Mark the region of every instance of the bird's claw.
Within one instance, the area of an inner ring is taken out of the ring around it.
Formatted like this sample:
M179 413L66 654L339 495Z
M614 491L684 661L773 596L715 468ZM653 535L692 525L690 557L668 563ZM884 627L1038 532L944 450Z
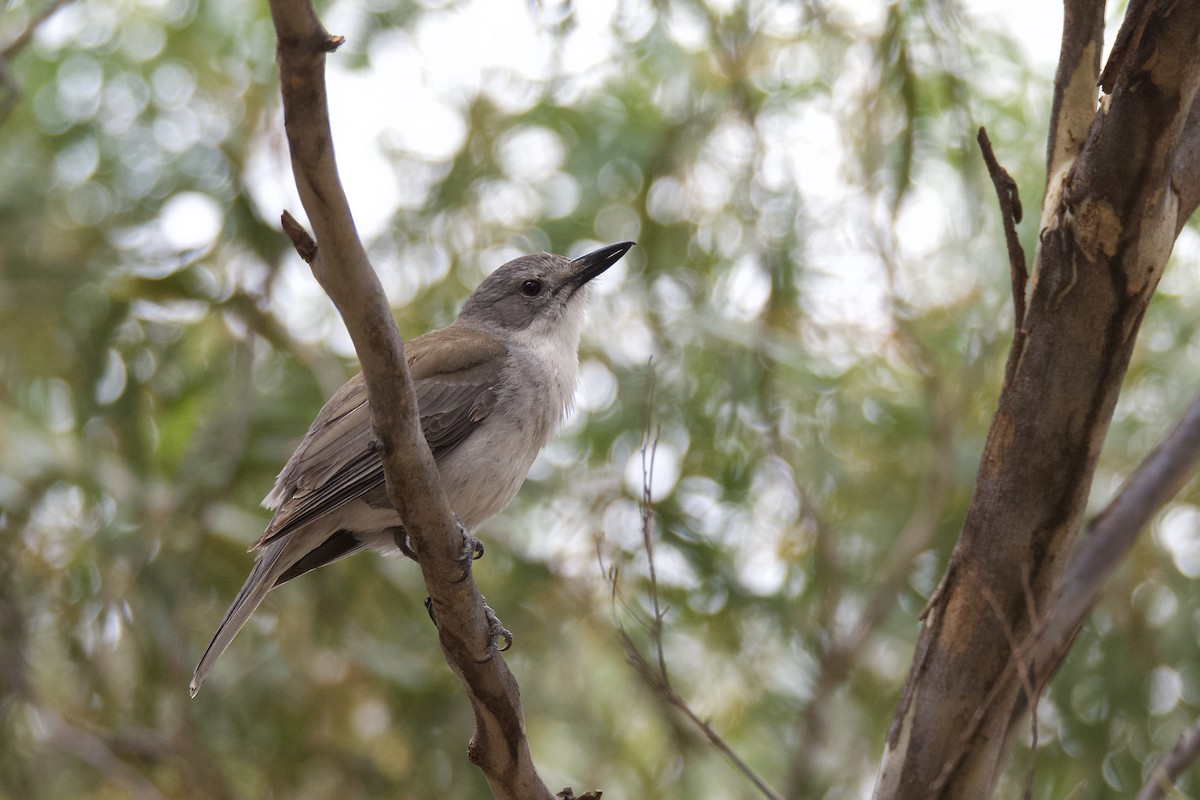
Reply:
M414 561L419 561L416 551L412 546L411 541L406 531L403 527L396 527L392 529L393 540L399 550L407 557Z
M479 663L490 661L497 652L504 652L510 649L513 643L513 635L499 620L493 609L485 601L484 608L488 626L487 654ZM502 641L503 645L499 646Z
M496 652L504 652L510 649L513 643L513 635L499 620L493 609L485 601L484 606L486 620L488 625L487 632L488 636L486 645L487 655L476 663L485 663L491 660ZM438 624L434 604L431 597L426 597L424 604L428 614L436 628Z
M466 580L470 573L472 562L481 558L484 553L484 546L482 542L471 535L462 524L458 523L459 531L463 538L463 549L461 555L455 560L462 566L462 575L453 583L460 583Z

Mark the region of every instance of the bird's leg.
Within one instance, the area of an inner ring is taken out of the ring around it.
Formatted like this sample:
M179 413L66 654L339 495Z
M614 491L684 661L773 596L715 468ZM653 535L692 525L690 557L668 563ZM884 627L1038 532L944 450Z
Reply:
M496 652L504 652L511 648L513 641L513 635L499 620L494 611L485 601L484 608L488 626L487 655L477 663L485 663L490 660ZM431 620L437 628L438 624L432 598L427 597L424 603ZM502 641L503 646L499 646Z
M513 634L500 623L495 613L485 602L484 607L488 626L487 655L480 663L490 660L495 652L508 650L512 646ZM482 557L485 549L483 543L471 535L464 525L456 519L456 524L462 537L462 553L456 560L462 566L462 574L454 583L461 583L469 577L473 561ZM412 547L409 537L402 527L392 528L393 538L398 548L412 559L417 560L416 552ZM432 597L427 597L424 602L428 614L436 628L438 624ZM498 646L498 642L503 642L503 646Z

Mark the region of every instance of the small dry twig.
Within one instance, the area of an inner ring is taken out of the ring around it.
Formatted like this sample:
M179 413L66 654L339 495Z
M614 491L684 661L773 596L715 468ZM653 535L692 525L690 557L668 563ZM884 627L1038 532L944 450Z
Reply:
M1019 357L1024 336L1024 324L1026 312L1026 289L1028 278L1026 258L1015 226L1022 221L1023 213L1018 187L1014 179L997 161L985 128L980 126L977 139L990 177L994 185L1002 215L1002 220L1010 266L1010 277L1014 308L1014 342L1011 352ZM1010 357L1010 364L1015 364L1015 360Z
M1182 734L1172 749L1165 754L1156 765L1137 795L1136 800L1158 800L1174 793L1173 783L1200 755L1200 720L1196 721L1189 729Z
M642 495L640 500L643 541L648 563L648 586L652 615L649 620L621 596L618 567L604 568L603 557L598 548L601 570L610 584L612 612L617 634L625 652L627 660L647 685L669 705L683 714L730 763L741 774L768 800L782 800L782 796L773 791L712 727L709 721L702 719L673 687L670 682L664 650L663 622L666 612L659 600L653 546L654 515L651 492L654 456L659 439L660 430L652 421L653 380L650 380L647 403L650 408L642 451ZM629 634L622 621L623 615L635 620L648 636L655 651L656 665L650 662Z

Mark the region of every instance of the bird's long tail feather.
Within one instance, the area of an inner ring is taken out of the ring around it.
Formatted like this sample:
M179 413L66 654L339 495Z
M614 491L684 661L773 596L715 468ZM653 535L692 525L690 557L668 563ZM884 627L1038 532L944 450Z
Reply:
M288 542L286 538L275 542L263 549L258 560L226 613L195 671L189 687L190 696L195 697L210 670L275 584L280 565L280 555Z

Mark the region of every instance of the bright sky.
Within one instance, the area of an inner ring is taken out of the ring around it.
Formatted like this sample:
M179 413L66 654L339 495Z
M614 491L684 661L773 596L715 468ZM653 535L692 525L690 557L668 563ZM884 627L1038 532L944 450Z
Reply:
M340 69L336 58L329 60L330 100L341 169L361 233L368 239L380 233L396 204L420 201L400 187L382 149L389 146L433 160L449 158L461 145L467 129L455 105L487 86L489 96L516 112L529 105L535 98L507 75L536 82L552 74L554 49L551 36L538 26L527 0L472 0L450 12L427 16L412 34L396 33L376 38L370 56L372 72ZM639 16L650 22L646 4L620 3L615 0L592 0L573 4L577 25L566 41L564 69L575 78L571 91L583 91L602 82L608 71L606 64L616 45L611 35L612 19L619 12L632 19L624 24L636 29ZM1061 23L1061 5L1037 0L967 0L966 11L984 24L1008 30L1021 41L1032 62L1052 74L1057 55ZM335 5L325 21L327 29L346 35L352 48L364 23L364 4L345 2ZM887 5L877 0L844 0L864 29L879 27ZM670 23L677 40L702 45L698 25L678 15ZM832 139L815 152L835 151L837 130L832 126L816 133ZM829 192L840 191L831 168L825 178ZM290 183L278 188L285 194L292 194ZM396 75L411 77L397 82Z
M459 149L467 132L459 108L482 87L494 101L516 112L536 100L526 86L551 74L555 48L526 0L473 0L445 13L429 15L411 33L397 32L376 38L370 51L371 72L342 69L336 57L329 60L330 104L340 169L361 232L368 241L382 232L396 207L420 204L427 186L418 176L406 176L402 185L385 151L410 153L420 159L446 159ZM846 243L851 234L831 226L809 245L826 274L820 289L829 322L875 327L881 318L882 296L864 296L864 286L879 286L877 258ZM615 44L610 32L614 15L622 14L622 27L635 29L651 20L645 5L614 0L591 0L573 5L578 22L564 49L570 82L565 91L580 93L604 81ZM975 0L965 3L966 12L987 29L1006 29L1020 40L1035 67L1052 76L1061 24L1061 5L1034 0ZM806 204L815 209L838 209L846 200L839 167L841 148L837 123L810 108L781 132L792 150L839 155L791 168L802 173ZM250 182L264 216L274 218L281 207L300 210L280 138L255 158ZM164 225L192 244L217 231L218 214L202 212L203 198L191 195L162 217ZM506 171L513 173L555 172L565 156L557 140L512 142ZM901 241L918 260L940 237L929 221L948 217L924 206L938 196L933 192L914 192L910 216L921 224L901 225ZM347 36L349 49L362 40L365 4L341 1L325 15L326 28ZM322 299L307 273L297 267L282 287L290 304L311 321L310 309ZM876 0L845 0L839 5L867 32L880 26L887 5ZM677 13L669 23L674 36L685 45L700 46L697 23ZM758 291L756 281L738 281L730 298L730 308L754 311L759 300L738 293ZM296 334L313 338L332 336L335 348L351 352L338 327L303 325ZM563 185L563 211L570 214L573 186ZM208 218L215 228L198 232L197 220ZM825 213L823 219L846 219L845 213ZM187 232L169 223L186 220ZM553 4L545 4L540 13L553 13Z
M329 96L340 170L361 233L368 242L383 232L397 207L421 205L428 185L419 174L398 178L391 153L405 153L425 162L445 161L458 151L468 133L460 109L482 89L500 106L516 113L538 100L528 87L563 69L570 76L562 95L581 94L602 83L615 64L612 19L620 13L625 31L651 24L646 2L590 0L573 4L577 24L562 51L567 62L557 66L555 43L532 13L553 13L555 4L533 5L524 0L469 0L449 11L426 16L413 31L379 35L369 47L370 71L346 69L335 55L328 63ZM770 162L779 179L803 187L806 212L823 223L806 244L816 278L808 289L821 299L810 312L818 328L849 330L868 349L889 334L879 258L863 241L861 220L877 213L852 197L843 179L841 125L836 115L813 104L802 104L793 119L780 119L764 138L784 154ZM1062 5L1038 0L965 0L964 8L979 30L1008 32L1024 48L1027 66L1051 79L1058 56ZM534 184L560 175L564 180L536 202L558 203L557 214L571 214L578 192L573 179L558 172L566 157L561 140L532 129L499 144L498 157L506 175ZM285 266L274 300L290 314L293 334L302 339L323 339L345 355L354 353L344 331L305 267L295 258ZM895 251L910 263L920 264L945 241L954 217L937 185L914 186L896 228ZM263 145L253 160L249 182L264 218L275 218L282 207L301 215L281 134ZM201 247L219 234L221 211L206 195L188 193L169 200L159 219L164 237L182 249ZM766 297L766 280L752 260L734 265L727 280L718 285L727 318L754 318ZM343 52L364 41L365 1L341 0L323 18L327 29L348 37ZM611 373L599 362L586 362L581 377L580 408L604 407L615 390ZM680 449L665 441L657 452L653 495L662 497L678 481ZM834 1L868 35L880 27L888 5L878 0ZM785 572L769 557L740 570L747 585L763 592L774 592ZM700 24L678 13L668 21L672 34L683 47L703 47ZM643 466L635 453L626 466L624 479L632 495L639 494ZM972 283L943 274L941 286L919 286L924 298ZM725 196L719 172L713 169L714 185L700 195L719 205ZM619 294L623 265L618 264L598 291ZM840 78L849 88L859 85L851 58ZM604 526L609 530L636 530L638 525L622 520ZM800 161L795 153L821 153L823 158ZM1008 91L999 75L991 91ZM780 15L791 14L792 5L780 2ZM720 149L737 150L736 136ZM624 346L618 336L609 342L614 349ZM645 362L641 353L622 360ZM554 460L553 446L542 458Z

